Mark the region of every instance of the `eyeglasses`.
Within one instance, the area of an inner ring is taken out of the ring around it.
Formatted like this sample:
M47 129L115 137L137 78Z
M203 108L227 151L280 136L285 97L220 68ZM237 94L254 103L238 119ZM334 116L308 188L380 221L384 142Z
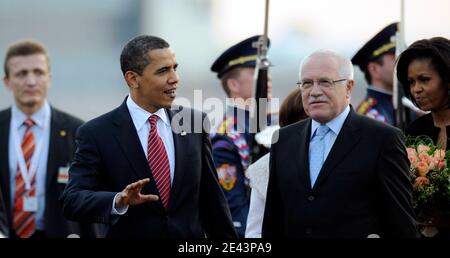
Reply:
M332 87L336 83L348 80L349 79L328 80L330 79L319 79L317 80L305 80L297 82L297 84L302 90L306 90L311 89L314 85L315 81L319 87L323 89L328 89Z

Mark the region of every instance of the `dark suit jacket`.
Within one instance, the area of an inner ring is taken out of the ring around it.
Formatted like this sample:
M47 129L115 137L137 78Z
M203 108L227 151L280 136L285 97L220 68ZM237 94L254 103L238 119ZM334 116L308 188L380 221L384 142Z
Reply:
M144 178L152 179L142 190L143 194L159 194L125 101L120 107L87 123L78 129L76 140L77 148L74 160L69 171L70 179L66 189L61 199L66 217L75 220L111 224L107 237L144 237L167 238L199 238L208 237L223 238L236 236L231 220L229 209L222 191L217 180L217 175L213 164L210 143L207 133L203 130L198 133L173 133L175 152L175 169L168 211L164 209L161 201L144 203L140 205L130 206L125 215L110 215L115 194L121 191L129 184ZM187 131L193 128L193 121L204 118L205 114L181 107L177 110L166 110L171 121L185 115L194 118L190 121L182 119L179 124L188 127Z
M9 235L9 229L8 222L7 213L4 201L3 200L2 192L0 190L0 235L1 233L4 237L8 237Z
M409 164L401 133L398 129L357 114L351 110L332 148L312 189L310 185L309 168L309 146L311 131L311 118L280 129L278 142L271 146L270 174L266 206L263 223L263 237L350 237L363 238L371 234L377 234L383 237L416 237L417 233L412 203L412 186L409 180Z
M69 165L75 151L74 140L76 130L82 123L82 121L68 114L51 107L50 135L49 152L47 166L45 205L44 215L45 219L46 233L47 237L66 237L70 233L81 234L78 223L71 222L66 220L63 215L62 208L58 200L64 189L65 185L57 182L58 171L60 167L65 167ZM12 209L10 189L9 158L9 133L11 117L11 108L1 111L0 112L0 186L2 193L3 201L6 208L7 217L9 228L12 228ZM64 136L59 132L65 131ZM86 231L85 234L91 234Z

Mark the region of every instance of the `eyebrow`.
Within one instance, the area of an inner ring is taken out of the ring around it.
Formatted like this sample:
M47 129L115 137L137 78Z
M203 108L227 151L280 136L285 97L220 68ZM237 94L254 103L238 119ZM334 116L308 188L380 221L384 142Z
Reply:
M38 68L34 68L30 69L26 68L23 68L17 71L13 74L17 75L21 73L36 72L36 71L45 72L45 70L39 67Z
M424 73L420 73L415 77L432 77L432 75L428 73L422 72ZM407 79L410 80L408 79L413 79L413 77L408 76Z
M321 80L333 80L327 77L318 77L320 78L313 79L309 78L301 79L302 81L306 81Z

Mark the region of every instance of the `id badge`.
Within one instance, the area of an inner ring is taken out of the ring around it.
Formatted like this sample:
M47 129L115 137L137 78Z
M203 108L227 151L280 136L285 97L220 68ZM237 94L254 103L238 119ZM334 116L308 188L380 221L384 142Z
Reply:
M37 199L35 196L25 196L24 199L23 206L23 210L29 212L36 212L38 208L38 204Z
M69 177L69 172L68 174L69 168L70 167L66 166L64 167L59 167L58 171L58 175L57 180L58 183L67 184Z

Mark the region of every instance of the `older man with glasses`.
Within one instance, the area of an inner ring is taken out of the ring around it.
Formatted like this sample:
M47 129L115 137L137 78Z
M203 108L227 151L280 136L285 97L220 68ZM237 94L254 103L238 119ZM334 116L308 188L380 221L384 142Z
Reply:
M310 118L279 130L278 142L271 146L270 175L262 236L266 238L285 237L302 237L323 238L350 237L355 238L374 237L416 237L417 233L412 204L412 188L409 178L409 165L401 132L397 129L366 117L357 114L350 105L351 92L354 86L353 69L350 60L331 50L319 50L306 57L301 65L299 85L301 89L304 108Z

